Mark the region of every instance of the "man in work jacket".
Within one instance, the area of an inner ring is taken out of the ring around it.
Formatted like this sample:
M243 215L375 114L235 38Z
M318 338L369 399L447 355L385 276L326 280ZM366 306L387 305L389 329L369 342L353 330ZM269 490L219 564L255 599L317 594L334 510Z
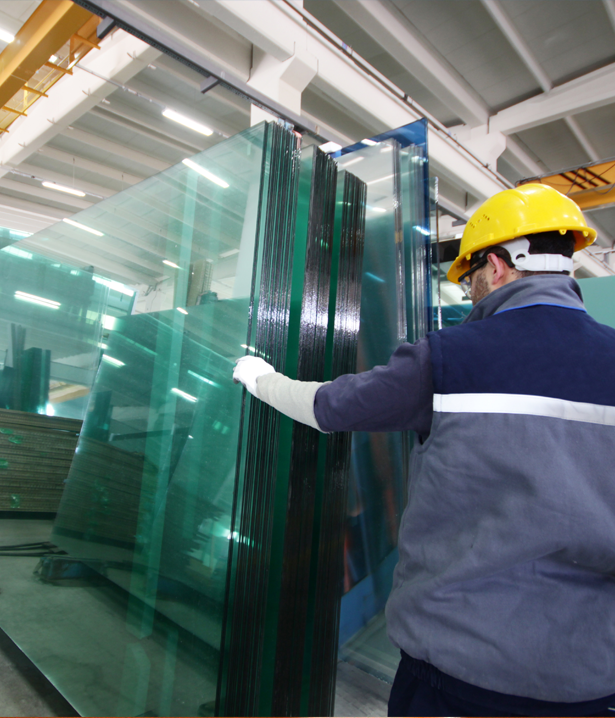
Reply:
M253 394L295 419L325 432L414 430L419 436L411 460L409 497L400 528L399 559L386 612L389 638L403 653L391 694L389 716L615 715L615 331L594 321L585 311L579 287L572 277L572 254L596 238L575 203L549 187L531 184L499 193L484 203L468 222L448 279L470 285L474 307L463 324L434 332L414 344L401 344L386 366L356 375L345 375L328 384L292 381L255 356L240 359L234 374Z

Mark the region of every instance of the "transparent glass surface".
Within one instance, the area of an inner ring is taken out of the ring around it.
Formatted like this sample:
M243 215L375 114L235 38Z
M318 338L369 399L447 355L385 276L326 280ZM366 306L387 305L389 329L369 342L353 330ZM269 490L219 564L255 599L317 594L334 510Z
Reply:
M4 569L2 627L83 715L213 715L219 668L222 618L229 552L243 394L231 379L232 362L250 346L249 309L264 171L264 124L234 137L73 217L79 226L60 223L33 238L55 252L68 244L89 251L95 271L105 264L108 284L89 281L100 291L111 292L110 282L130 282L135 291L133 314L125 315L108 301L101 344L102 358L76 452L50 539L67 555L38 558L0 556ZM4 544L49 540L51 520L0 521ZM143 274L143 283L134 283L134 274Z
M366 231L362 278L361 308L357 371L364 371L387 362L401 342L417 340L430 329L432 307L429 240L429 215L425 124L421 122L373 138L377 145L354 147L338 159L339 166L357 175L367 183ZM399 663L399 653L386 636L384 608L391 589L393 572L397 559L397 536L406 498L409 453L413 439L409 434L354 432L352 439L351 466L345 544L344 584L340 626L340 657L385 680L391 681Z
M438 202L438 178L434 177L429 180L430 194L431 260L431 278L433 314L433 324L435 329L456 325L462 322L472 308L471 300L464 293L460 286L449 281L446 275L458 253L464 222L447 213Z
M391 586L393 568L397 559L397 535L404 504L406 475L404 439L402 434L354 432L352 438L351 461L345 543L344 582L340 629L341 657L365 666L365 630L381 617ZM387 363L391 355L406 337L405 297L403 279L403 255L401 243L401 208L399 162L399 145L393 139L341 156L338 166L353 173L367 184L365 239L362 273L361 308L356 371L360 372Z
M18 242L4 247L0 253L0 356L2 371L0 375L0 406L5 409L83 420L87 399L99 361L103 324L110 305L118 316L131 312L132 298L109 288L108 282L92 273L67 264L56 262L26 249Z

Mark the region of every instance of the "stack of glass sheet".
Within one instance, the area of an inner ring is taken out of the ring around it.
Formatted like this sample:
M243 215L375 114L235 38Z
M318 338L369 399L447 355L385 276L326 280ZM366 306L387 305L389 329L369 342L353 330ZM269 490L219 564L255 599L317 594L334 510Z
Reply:
M322 434L289 420L232 383L234 359L255 352L290 377L317 382L386 362L399 343L426 331L431 308L426 294L428 251L423 205L424 155L414 146L425 125L356 149L337 162L312 146L300 150L296 134L274 123L245 131L129 189L30 239L32 244L60 257L67 233L92 257L86 278L93 298L67 314L67 333L82 325L90 332L82 363L89 373L100 360L77 448L50 538L66 554L16 559L6 567L1 626L83 715L328 715L333 711L338 643L357 633L380 610L388 592L407 475L409 436L400 434ZM32 537L48 548L50 520L31 526ZM358 627L348 623L348 597L362 601ZM28 291L63 305L65 301L34 282ZM8 539L15 525L0 517L0 528ZM156 282L147 281L140 266L158 272ZM67 269L76 282L85 270ZM420 277L420 285L408 281L409 273ZM49 325L53 338L65 330Z
M420 339L432 328L431 266L429 219L428 171L426 155L426 122L419 121L342 150L337 165L354 173L367 184L367 197L359 340L356 371L364 371L386 363L400 343ZM387 640L383 612L392 584L393 570L397 561L397 536L407 493L409 456L413 440L409 433L377 433L353 432L350 479L345 531L344 566L344 594L340 622L341 657L377 675L392 679L399 660L399 653Z

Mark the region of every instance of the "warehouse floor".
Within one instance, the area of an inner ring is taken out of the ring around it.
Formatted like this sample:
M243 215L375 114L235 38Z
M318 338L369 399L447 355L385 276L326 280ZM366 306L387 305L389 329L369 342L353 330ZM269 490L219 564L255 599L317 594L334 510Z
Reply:
M10 716L18 718L34 716L75 716L79 715L65 699L4 632L0 631L0 716ZM335 716L385 716L389 685L347 663L341 662L338 671Z
M83 687L74 693L87 706L91 696L119 689L109 677L96 670L95 662L90 666L82 665L82 652L75 652L71 641L59 646L57 636L72 635L84 612L99 616L87 639L93 652L112 651L115 641L109 639L115 629L113 612L100 613L100 607L86 589L75 587L68 593L40 583L31 573L38 560L4 556L0 558L0 615L8 630L17 634L31 649L38 644L36 661L43 661L45 672L55 674L54 680L65 681L71 674L73 681L83 681ZM75 716L80 715L36 666L15 644L7 634L0 630L0 716ZM384 716L390 686L386 674L384 682L360 669L365 667L350 655L347 662L340 662L338 671L335 716ZM50 526L46 521L0 521L0 545L48 539ZM44 643L39 637L45 630L45 620L52 622L49 633L56 636L52 654L45 650ZM205 676L194 675L191 680L203 680ZM379 651L380 645L374 639L369 638ZM105 705L109 699L102 697L99 704ZM47 618L41 612L41 606L45 607Z

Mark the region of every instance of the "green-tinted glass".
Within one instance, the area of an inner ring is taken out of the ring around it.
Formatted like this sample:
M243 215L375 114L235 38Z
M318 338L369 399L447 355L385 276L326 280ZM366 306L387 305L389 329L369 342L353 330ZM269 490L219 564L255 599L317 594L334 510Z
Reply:
M5 585L3 599L14 608L5 612L2 626L83 715L213 715L216 702L230 547L241 545L233 514L242 485L237 473L238 449L241 445L244 393L231 378L232 364L256 339L250 328L250 308L264 259L262 246L269 206L271 175L295 162L286 150L273 155L273 138L293 134L261 125L218 145L75 216L80 226L57 225L45 233L51 252L58 249L66 232L88 233L84 226L103 235L91 240L92 264L107 267L107 281L129 284L138 290L132 316L108 309L101 361L89 409L53 531L52 541L69 553L61 561L46 556L39 570L40 581L24 592L18 583ZM24 612L45 616L46 628L24 619ZM49 523L41 521L33 528L41 539L49 536ZM23 503L24 497L13 490L12 504ZM293 196L283 198L292 210ZM35 565L22 566L26 576ZM108 293L109 285L95 283ZM255 250L259 252L255 275Z

